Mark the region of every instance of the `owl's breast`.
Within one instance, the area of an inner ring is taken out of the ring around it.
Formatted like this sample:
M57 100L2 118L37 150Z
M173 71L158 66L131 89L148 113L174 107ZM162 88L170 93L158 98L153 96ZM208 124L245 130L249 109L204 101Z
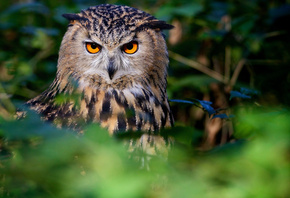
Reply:
M77 129L85 123L100 123L103 127L107 128L111 134L117 131L135 131L139 130L144 131L157 131L164 127L169 127L173 125L173 120L166 94L166 91L152 90L144 85L129 84L121 81L115 87L111 85L102 84L103 87L97 86L82 86L75 89L73 86L65 86L63 89L60 82L56 80L49 89L37 97L27 102L31 109L35 110L42 115L45 120L50 121L60 127L65 126ZM60 104L59 104L58 96L62 96L67 93L69 98ZM87 85L95 85L100 82L95 81Z
M106 127L112 133L118 131L138 130L147 131L156 131L162 128L171 126L173 122L167 98L161 99L161 100L154 96L152 92L144 89L139 89L133 88L129 89L117 90L112 88L107 90L96 90L88 87L84 89L79 111L81 116L88 122L96 122L101 124L101 126Z

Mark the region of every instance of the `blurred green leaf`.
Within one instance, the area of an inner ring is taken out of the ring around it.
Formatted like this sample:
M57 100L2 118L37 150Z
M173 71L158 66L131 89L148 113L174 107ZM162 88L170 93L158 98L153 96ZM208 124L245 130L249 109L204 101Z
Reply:
M1 15L8 15L13 14L17 12L32 12L42 14L48 14L49 12L49 8L47 8L44 4L36 2L32 2L34 3L23 3L15 4L10 7L3 12L2 13Z
M17 65L17 69L18 75L21 75L26 76L31 75L33 71L32 70L31 66L26 62L20 62L18 66Z
M194 16L201 11L202 11L203 8L201 4L197 3L189 3L191 4L184 5L177 8L175 8L173 13L176 14L184 16L190 17Z
M249 96L243 93L236 91L231 91L230 94L230 101L232 98L236 98L249 99L252 97L250 96Z
M216 80L210 77L203 75L193 75L186 77L187 76L182 77L184 78L178 79L169 78L169 82L170 86L168 89L174 91L175 91L188 86L193 88L202 89L208 85L213 82L216 82Z
M155 16L158 18L167 19L165 20L170 20L173 16L177 15L187 17L192 17L201 12L203 8L201 4L192 2L188 4L180 6L168 5L160 7L161 8L157 11Z

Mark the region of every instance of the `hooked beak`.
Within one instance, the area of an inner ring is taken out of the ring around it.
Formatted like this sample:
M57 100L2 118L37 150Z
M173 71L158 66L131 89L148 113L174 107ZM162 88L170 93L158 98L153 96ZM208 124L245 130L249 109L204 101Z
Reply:
M110 60L109 63L107 70L110 78L112 80L114 76L114 75L116 72L116 68L112 60Z

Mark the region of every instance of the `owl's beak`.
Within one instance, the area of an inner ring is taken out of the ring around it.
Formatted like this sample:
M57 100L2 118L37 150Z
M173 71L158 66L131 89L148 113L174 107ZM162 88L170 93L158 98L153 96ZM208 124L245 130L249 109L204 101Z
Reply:
M116 71L116 68L112 60L110 60L109 63L107 70L110 78L112 80Z

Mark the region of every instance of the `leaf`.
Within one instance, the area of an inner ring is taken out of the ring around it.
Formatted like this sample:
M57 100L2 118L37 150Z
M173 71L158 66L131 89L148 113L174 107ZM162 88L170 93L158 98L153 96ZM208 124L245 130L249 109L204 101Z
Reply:
M3 133L8 140L27 139L34 137L39 137L52 138L56 136L60 136L66 134L67 134L67 130L63 129L58 129L52 125L40 119L40 116L35 112L31 110L29 110L25 107L22 109L26 111L26 117L20 120L11 121L2 123L1 126Z
M194 16L203 10L203 6L199 3L191 3L189 4L188 4L181 6L166 5L161 7L155 14L156 17L159 18L168 20L172 18L172 16L177 15L183 16L186 17L192 17Z
M211 116L211 115L216 113L216 112L212 106L211 107L212 102L208 101L200 100L196 99L196 101L198 101L203 108L209 113L209 116Z
M186 100L176 99L173 99L169 100L169 102L174 102L181 103L192 104L196 104L194 102Z
M173 12L174 8L173 6L169 5L164 5L166 6L162 6L155 14L155 18L156 17L163 20L170 20L172 18L171 13Z
M238 97L236 98L250 99L252 95L259 95L260 93L260 92L256 90L243 87L241 89L240 87L240 92L238 91L231 91L230 94L230 101L233 98Z
M25 26L20 29L21 31L21 32L34 35L38 37L36 38L43 39L48 39L45 37L50 36L55 36L59 35L59 30L55 28L45 28L30 26ZM44 43L41 44L44 45Z
M17 67L18 71L17 69L19 75L26 76L27 76L31 75L33 71L32 70L31 66L26 62L19 62L18 69Z
M23 14L24 13L35 13L43 15L48 15L50 12L49 8L44 5L45 4L39 3L35 3L36 2L32 3L21 3L15 4L11 6L3 12L2 11L1 16L6 15L12 15L18 12L19 13Z
M209 39L213 39L217 41L221 41L227 34L227 31L223 30L209 30L211 31L206 31L200 35L200 39L204 40Z
M168 101L172 102L176 102L181 103L192 104L203 109L209 113L209 116L211 116L211 115L216 113L216 112L213 107L211 107L212 102L208 101L198 100L199 99L194 99L195 102L190 101L186 100L176 99L172 99ZM199 103L201 106L201 107L198 105Z
M252 89L250 89L242 87L241 89L240 87L240 92L247 95L258 95L261 93L259 91Z
M197 3L192 3L190 4L184 5L180 7L174 9L173 12L176 14L183 16L191 17L194 16L201 11L202 11L203 8L201 4Z
M212 1L210 4L210 11L208 15L207 13L206 19L209 21L216 22L220 22L221 17L222 17L228 13L228 8L229 4L224 2L222 2Z
M230 94L230 100L233 98L238 98L249 99L252 97L250 96L249 96L238 91L231 91Z
M185 87L187 87L191 89L198 90L203 91L201 92L207 91L204 89L208 89L206 87L212 83L217 82L216 80L206 75L192 75L188 76L183 76L182 78L178 79L170 78L168 79L169 81L170 86L167 88L170 89L172 91L177 91Z
M234 115L230 114L229 116L226 114L217 114L219 115L215 115L211 118L214 119L215 118L228 119L235 117Z
M248 36L251 32L251 31L255 26L255 21L256 23L255 17L251 16L241 16L233 20L232 23L233 27L232 27L234 32L242 37L244 37Z

